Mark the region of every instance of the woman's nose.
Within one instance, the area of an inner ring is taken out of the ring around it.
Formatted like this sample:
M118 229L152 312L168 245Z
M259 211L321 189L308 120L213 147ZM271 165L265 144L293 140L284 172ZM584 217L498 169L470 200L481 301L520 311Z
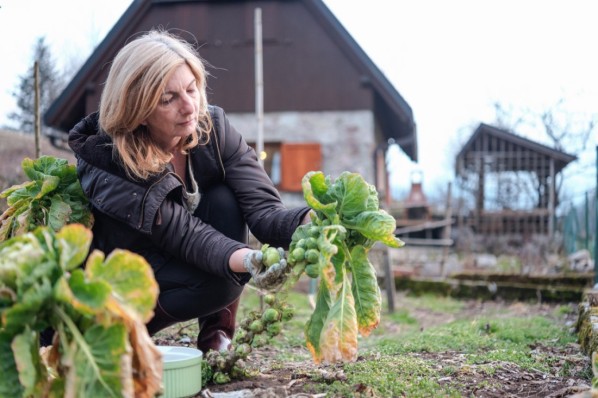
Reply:
M190 96L186 94L181 97L181 100L182 98L180 113L185 114L192 113L194 110L194 99Z

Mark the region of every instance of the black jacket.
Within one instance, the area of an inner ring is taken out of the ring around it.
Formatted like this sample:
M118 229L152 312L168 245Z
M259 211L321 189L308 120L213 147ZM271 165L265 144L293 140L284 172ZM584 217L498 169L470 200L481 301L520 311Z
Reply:
M93 247L102 250L107 254L116 248L123 248L140 254L146 258L155 269L168 258L174 257L189 264L240 283L247 280L246 276L232 273L227 265L231 254L246 245L228 238L198 218L191 215L182 205L182 182L174 173L167 171L143 181L138 181L128 178L122 165L113 160L111 138L99 128L97 113L93 113L77 124L69 133L69 143L77 158L77 171L83 189L90 201L95 219L93 229ZM232 189L252 234L261 242L276 246L288 247L293 232L309 209L305 207L291 210L285 208L272 182L258 162L255 152L229 123L221 108L210 106L210 112L214 126L208 143L198 145L189 152L200 191L205 191L215 184L225 183Z

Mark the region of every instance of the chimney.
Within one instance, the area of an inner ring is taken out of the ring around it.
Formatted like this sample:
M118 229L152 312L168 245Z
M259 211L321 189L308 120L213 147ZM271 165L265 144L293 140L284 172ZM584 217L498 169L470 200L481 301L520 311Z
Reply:
M407 211L407 219L426 219L430 217L429 208L422 186L423 173L420 171L413 171L411 174L411 189L408 196L404 202L404 206Z

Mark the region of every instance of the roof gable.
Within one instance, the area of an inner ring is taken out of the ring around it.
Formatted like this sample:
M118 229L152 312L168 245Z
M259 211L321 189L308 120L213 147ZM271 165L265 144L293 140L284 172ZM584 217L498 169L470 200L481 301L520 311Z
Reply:
M547 161L554 161L555 172L559 172L568 164L577 159L577 157L520 136L505 130L487 124L481 123L457 155L457 175L466 170L476 170L480 158L485 158L486 163L490 164L493 171L542 171L538 174L544 175Z
M313 87L305 86L285 97L286 84L298 85L293 80L293 73L308 73L285 58L284 49L294 43L299 51L306 51L299 39L276 36L282 30L290 31L291 27L279 25L290 21L271 18L270 28L278 24L278 31L274 30L265 46L272 46L269 51L277 57L265 61L265 66L274 65L266 77L283 83L266 85L266 111L285 106L290 110L318 110L319 97L329 97L329 103L336 100L345 104L343 109L351 109L350 101L361 101L361 109L367 102L378 120L384 137L395 140L412 160L417 161L417 139L412 110L404 99L343 27L321 0L272 0L260 2L260 6L283 15L281 9L294 7L293 12L302 11L309 14L313 24L317 24L324 34L320 41L330 41L345 58L336 77L334 65L325 64L327 52L319 49L322 58L317 58L318 54L309 54L309 59L302 59L293 53L292 61L298 64L308 62L315 63L329 74ZM227 21L227 28L240 30L246 38L232 44L228 56L239 57L252 49L254 39L247 16L236 14L235 22L231 22L229 13L235 8L254 8L253 1L211 0L135 0L96 49L63 92L50 107L44 116L46 124L67 131L87 113L97 109L100 87L107 72L109 64L116 53L132 35L162 24L167 28L204 27L201 35L195 32L190 32L199 40L201 53L218 56L218 44L209 40L210 29L228 32L216 24L207 12L218 13L217 21ZM253 89L252 73L242 77L237 76L242 68L250 68L246 57L241 61L237 58L218 70L224 77L217 76L212 81L214 86L213 95L217 98L225 81L235 78L240 92L246 93ZM175 23L166 17L182 7L205 10L196 12L186 20L178 15ZM234 96L227 93L221 95L225 100L218 104L230 108L225 102L234 101L241 103L241 98L254 97L241 94ZM325 86L335 79L348 79L351 84L341 84L327 91ZM317 96L312 109L300 109L310 103L306 93L310 91ZM301 76L306 80L319 78L313 73ZM369 96L354 95L355 90L360 94L365 89ZM264 40L268 39L265 29ZM303 101L297 97L306 96ZM354 71L348 69L350 63ZM210 57L204 56L211 63Z

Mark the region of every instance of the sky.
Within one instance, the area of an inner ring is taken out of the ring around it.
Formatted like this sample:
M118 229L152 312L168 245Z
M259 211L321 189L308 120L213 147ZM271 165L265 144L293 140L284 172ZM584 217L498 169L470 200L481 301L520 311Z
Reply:
M424 191L441 190L454 178L453 158L480 122L493 124L496 118L493 104L498 102L505 108L533 115L551 108L561 101L568 115L577 120L598 119L598 25L598 3L592 0L377 0L323 0L336 17L412 108L417 130L419 151L416 165L393 147L389 161L394 192L398 197L407 193L414 170L422 173ZM38 37L44 36L58 62L83 62L101 41L131 3L131 0L0 0L0 48L5 55L0 67L0 126L10 123L5 116L17 106L11 94L30 65L34 46ZM581 173L572 173L569 196L575 198L596 187L596 169L586 167ZM593 133L588 147L580 157L580 162L595 164L598 127ZM526 126L516 133L545 144L551 143L539 128Z

